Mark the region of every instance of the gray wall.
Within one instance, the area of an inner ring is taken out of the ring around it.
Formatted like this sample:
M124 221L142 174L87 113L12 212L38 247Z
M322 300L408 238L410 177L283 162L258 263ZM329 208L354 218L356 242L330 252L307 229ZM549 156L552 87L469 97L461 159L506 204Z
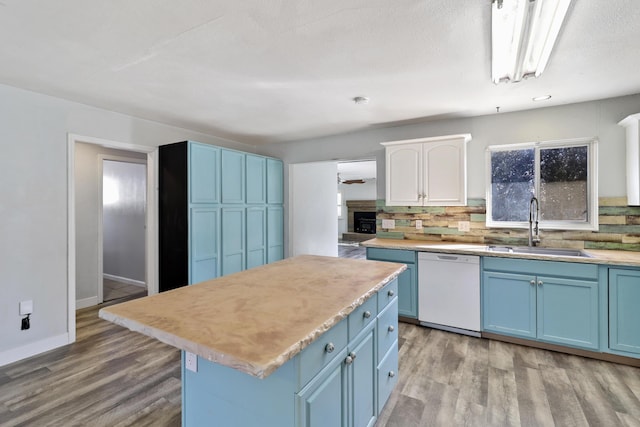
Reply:
M145 260L146 168L144 164L105 160L103 164L103 173L105 184L110 180L118 191L118 197L110 202L103 202L103 257L104 261L103 270L104 274L143 283L145 282Z
M190 131L100 109L0 84L0 144L2 151L0 158L0 281L0 365L38 351L66 343L68 301L67 246L67 137L69 133L153 147L163 144L189 139L246 151L255 151L253 147ZM21 332L18 305L21 300L33 300L34 308L30 330Z

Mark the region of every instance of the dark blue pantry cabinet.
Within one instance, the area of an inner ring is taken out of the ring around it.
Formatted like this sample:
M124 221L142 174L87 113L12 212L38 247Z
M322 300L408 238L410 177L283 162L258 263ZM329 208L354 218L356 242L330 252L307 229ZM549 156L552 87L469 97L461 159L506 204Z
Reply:
M284 250L283 231L283 164L281 160L190 141L186 141L161 146L159 150L159 272L160 292L218 277L282 259Z

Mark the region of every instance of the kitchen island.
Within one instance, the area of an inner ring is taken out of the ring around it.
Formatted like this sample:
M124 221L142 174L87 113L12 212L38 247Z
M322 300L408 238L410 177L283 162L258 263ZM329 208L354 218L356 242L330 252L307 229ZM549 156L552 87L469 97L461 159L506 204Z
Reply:
M183 350L183 425L296 426L333 425L364 426L373 424L397 380L397 277L406 267L400 264L315 256L300 256L231 275L102 309L99 317L152 337Z

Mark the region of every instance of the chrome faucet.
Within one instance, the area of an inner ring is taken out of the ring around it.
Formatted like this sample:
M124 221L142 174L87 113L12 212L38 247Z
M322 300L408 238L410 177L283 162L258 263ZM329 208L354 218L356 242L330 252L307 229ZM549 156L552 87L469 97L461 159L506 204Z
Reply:
M529 214L529 237L528 243L529 247L535 246L541 242L539 231L539 222L538 224L539 216L539 204L538 200L535 196L530 199ZM534 213L535 215L535 227L534 224ZM533 206L535 202L535 211Z

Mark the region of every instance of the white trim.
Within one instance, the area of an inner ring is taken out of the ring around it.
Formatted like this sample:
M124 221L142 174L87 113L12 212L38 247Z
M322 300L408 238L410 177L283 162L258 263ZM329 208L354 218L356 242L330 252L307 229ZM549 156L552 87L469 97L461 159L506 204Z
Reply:
M103 193L104 165L105 160L122 162L124 163L147 164L147 160L143 159L105 154L98 154L97 159L98 163L97 167L98 203L97 248L98 252L97 267L97 300L99 304L104 302L104 294L103 277L105 277L104 270L104 255L103 251L104 239L104 231L103 214L104 216ZM148 250L146 236L145 238L145 257ZM145 194L145 206L147 205L148 199ZM146 286L144 282L139 282ZM150 187L147 184L147 189ZM146 228L146 220L145 225Z
M94 306L98 304L98 297L92 297L79 300L76 301L76 310Z
M141 281L124 277L104 273L103 278L111 280L130 285L138 286L141 287L146 288L146 283L143 281Z
M67 247L68 267L67 271L68 277L68 330L64 337L66 341L59 345L75 342L76 336L76 281L75 272L76 268L75 190L75 143L80 142L98 145L109 148L147 153L147 230L146 237L147 245L146 274L148 293L150 295L158 293L157 272L158 240L157 220L158 214L157 194L158 182L158 148L154 147L137 145L129 143L117 142L99 138L83 136L69 133L67 137L68 187L67 191L68 199L67 214L68 238Z
M23 346L11 349L0 353L0 367L47 351L69 344L73 342L70 338L69 334L65 333L27 344Z

